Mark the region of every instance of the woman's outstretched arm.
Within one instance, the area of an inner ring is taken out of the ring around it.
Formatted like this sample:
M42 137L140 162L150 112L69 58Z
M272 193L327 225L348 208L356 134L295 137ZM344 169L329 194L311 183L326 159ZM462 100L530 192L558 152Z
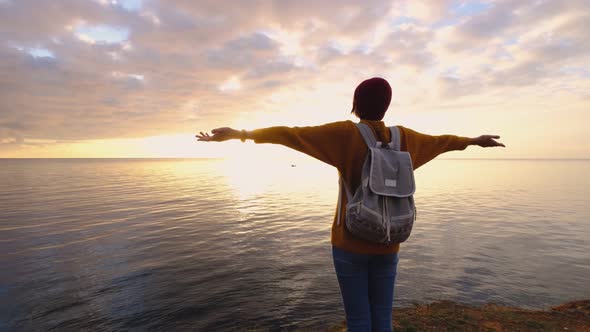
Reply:
M280 126L258 129L250 131L241 131L226 127L213 129L210 134L202 132L196 136L199 141L218 142L234 139L240 139L242 140L251 139L258 143L264 143L279 144L304 153L340 169L344 160L343 156L348 153L349 147L350 133L355 124L350 121L337 122L329 123L317 126L293 127Z
M423 165L443 153L451 151L463 150L471 145L476 145L482 147L506 147L501 143L495 140L501 136L493 135L483 135L473 138L450 135L444 135L434 136L420 133L410 129L399 126L402 137L402 150L409 151L412 157L413 165L415 169Z

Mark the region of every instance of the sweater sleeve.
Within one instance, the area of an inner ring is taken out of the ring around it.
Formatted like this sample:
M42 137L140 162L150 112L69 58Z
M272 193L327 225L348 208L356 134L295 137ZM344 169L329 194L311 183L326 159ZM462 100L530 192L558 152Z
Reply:
M406 128L400 126L403 138L402 139L406 149L411 154L414 169L416 169L443 153L450 151L463 150L470 145L470 138L451 135L447 135L433 136L420 133L410 129Z
M297 127L291 127L279 126L253 130L250 137L257 143L267 143L283 145L311 156L335 167L341 169L343 161L348 149L350 142L351 125L355 125L349 121L341 121L317 126Z

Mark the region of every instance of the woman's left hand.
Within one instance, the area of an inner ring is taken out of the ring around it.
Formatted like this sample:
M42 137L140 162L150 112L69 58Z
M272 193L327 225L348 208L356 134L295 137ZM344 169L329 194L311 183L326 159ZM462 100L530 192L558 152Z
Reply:
M211 130L212 136L207 133L200 132L200 134L195 135L199 141L212 142L220 142L232 139L240 139L240 131L227 127L223 127Z

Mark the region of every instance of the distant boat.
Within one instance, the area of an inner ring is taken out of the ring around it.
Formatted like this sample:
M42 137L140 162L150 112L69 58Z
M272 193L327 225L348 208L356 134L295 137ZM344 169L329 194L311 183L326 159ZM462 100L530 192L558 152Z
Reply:
M291 164L291 167L296 167L296 165L295 164Z

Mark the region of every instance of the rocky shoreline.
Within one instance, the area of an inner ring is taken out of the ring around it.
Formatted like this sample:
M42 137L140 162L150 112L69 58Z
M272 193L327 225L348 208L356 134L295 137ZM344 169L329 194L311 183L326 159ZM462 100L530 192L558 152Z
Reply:
M473 306L447 301L442 301L429 304L416 305L408 308L395 308L393 313L394 317L394 331L438 331L442 332L451 331L475 331L496 332L519 331L525 332L532 331L590 331L590 300L570 302L544 310L529 310L490 304L481 306ZM343 322L339 325L326 330L330 332L336 332L347 331Z

